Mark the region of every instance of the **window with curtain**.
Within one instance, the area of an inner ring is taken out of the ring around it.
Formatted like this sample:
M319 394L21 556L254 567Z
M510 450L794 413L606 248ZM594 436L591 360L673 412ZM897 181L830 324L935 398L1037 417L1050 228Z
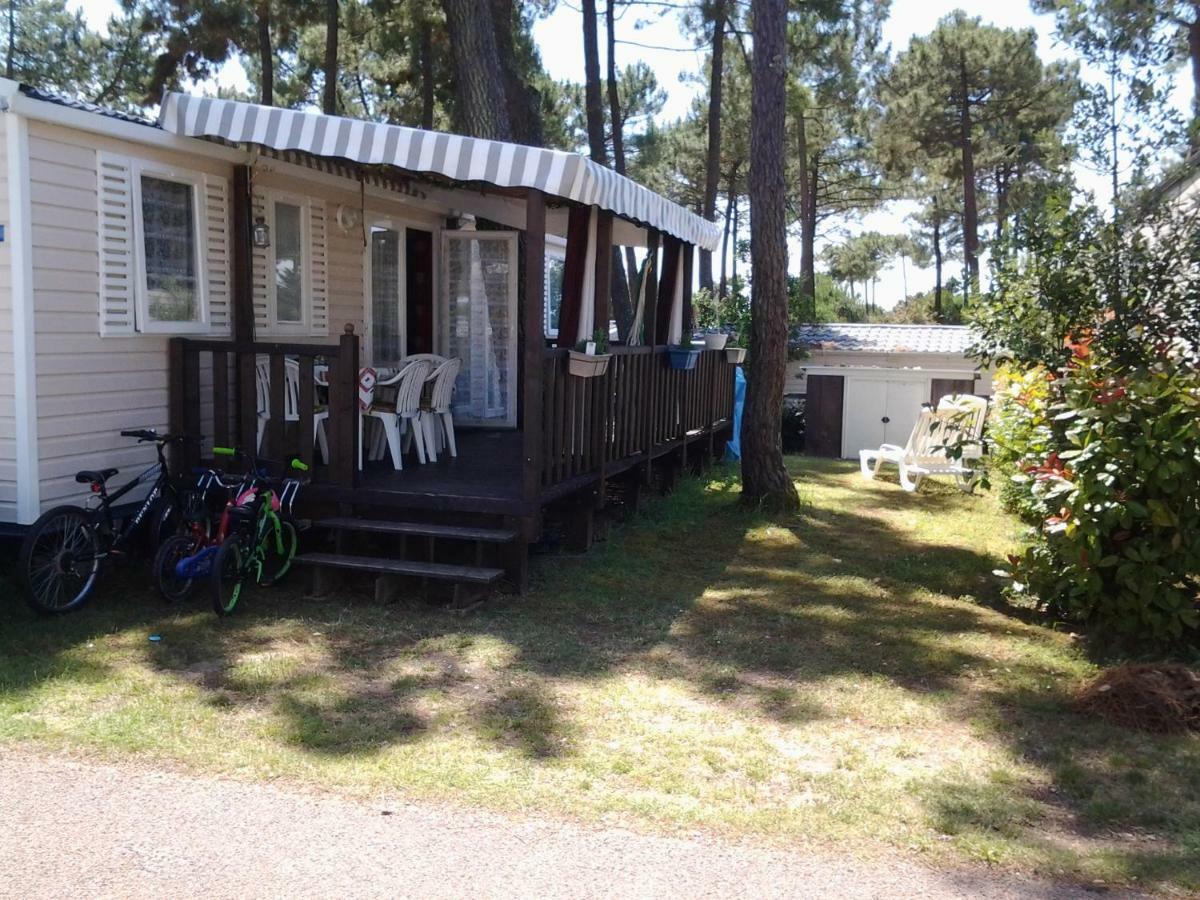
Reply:
M447 355L462 359L463 365L456 383L455 415L470 423L512 427L516 421L517 345L516 308L516 232L444 232L443 256L445 268L444 301L440 306L441 336Z
M401 289L400 284L400 233L394 230L380 227L373 227L371 233L371 251L372 361L375 366L395 366L399 364L403 355L400 310Z
M545 334L549 337L556 337L558 333L559 320L562 302L562 297L565 261L563 257L547 253L545 264Z
M156 322L199 322L202 318L198 273L198 253L195 211L195 191L192 184L148 175L141 175L141 203L146 304L149 318Z
M284 202L276 202L274 207L275 287L275 322L287 324L301 324L303 320L303 273L304 269L303 246L302 207Z

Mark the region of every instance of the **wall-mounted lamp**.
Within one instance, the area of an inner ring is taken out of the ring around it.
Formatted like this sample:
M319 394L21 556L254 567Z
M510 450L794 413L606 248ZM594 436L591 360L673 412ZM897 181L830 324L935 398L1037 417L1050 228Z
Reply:
M266 248L270 247L270 228L263 217L257 217L252 228L252 242L254 247L259 248Z

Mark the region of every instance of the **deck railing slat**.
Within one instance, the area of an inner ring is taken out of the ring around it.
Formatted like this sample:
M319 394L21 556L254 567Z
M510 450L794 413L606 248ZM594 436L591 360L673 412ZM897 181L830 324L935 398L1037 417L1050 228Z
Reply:
M684 450L688 443L706 437L700 446L715 449L714 428L724 427L731 416L733 368L725 362L723 351L704 351L693 370L674 370L668 364L666 346L614 349L605 375L584 379L567 375L567 352L555 349L547 350L544 359L543 419L546 443L542 485L547 488L590 475L603 482L610 467L639 456L653 458L668 448Z

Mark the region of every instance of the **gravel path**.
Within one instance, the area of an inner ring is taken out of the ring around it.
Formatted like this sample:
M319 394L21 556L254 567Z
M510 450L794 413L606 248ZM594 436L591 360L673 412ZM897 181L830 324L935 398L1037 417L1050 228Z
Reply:
M359 802L277 786L114 767L0 750L0 898L123 897L378 897L565 898L624 897L1067 898L1096 896L1081 889L1004 877L985 871L935 872L897 859L867 862L722 843L706 838L668 838L540 820L515 820L492 814L398 801Z

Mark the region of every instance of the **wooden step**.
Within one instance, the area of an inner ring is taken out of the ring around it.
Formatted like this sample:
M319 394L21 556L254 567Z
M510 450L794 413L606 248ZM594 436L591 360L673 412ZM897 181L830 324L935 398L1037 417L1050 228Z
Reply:
M381 574L405 575L454 582L486 585L495 583L505 575L502 569L447 564L328 553L306 553L295 556L295 564L339 568Z
M347 517L316 520L312 527L323 527L327 529L439 538L494 543L508 543L516 539L518 533L514 530L445 525L439 524L363 519Z

